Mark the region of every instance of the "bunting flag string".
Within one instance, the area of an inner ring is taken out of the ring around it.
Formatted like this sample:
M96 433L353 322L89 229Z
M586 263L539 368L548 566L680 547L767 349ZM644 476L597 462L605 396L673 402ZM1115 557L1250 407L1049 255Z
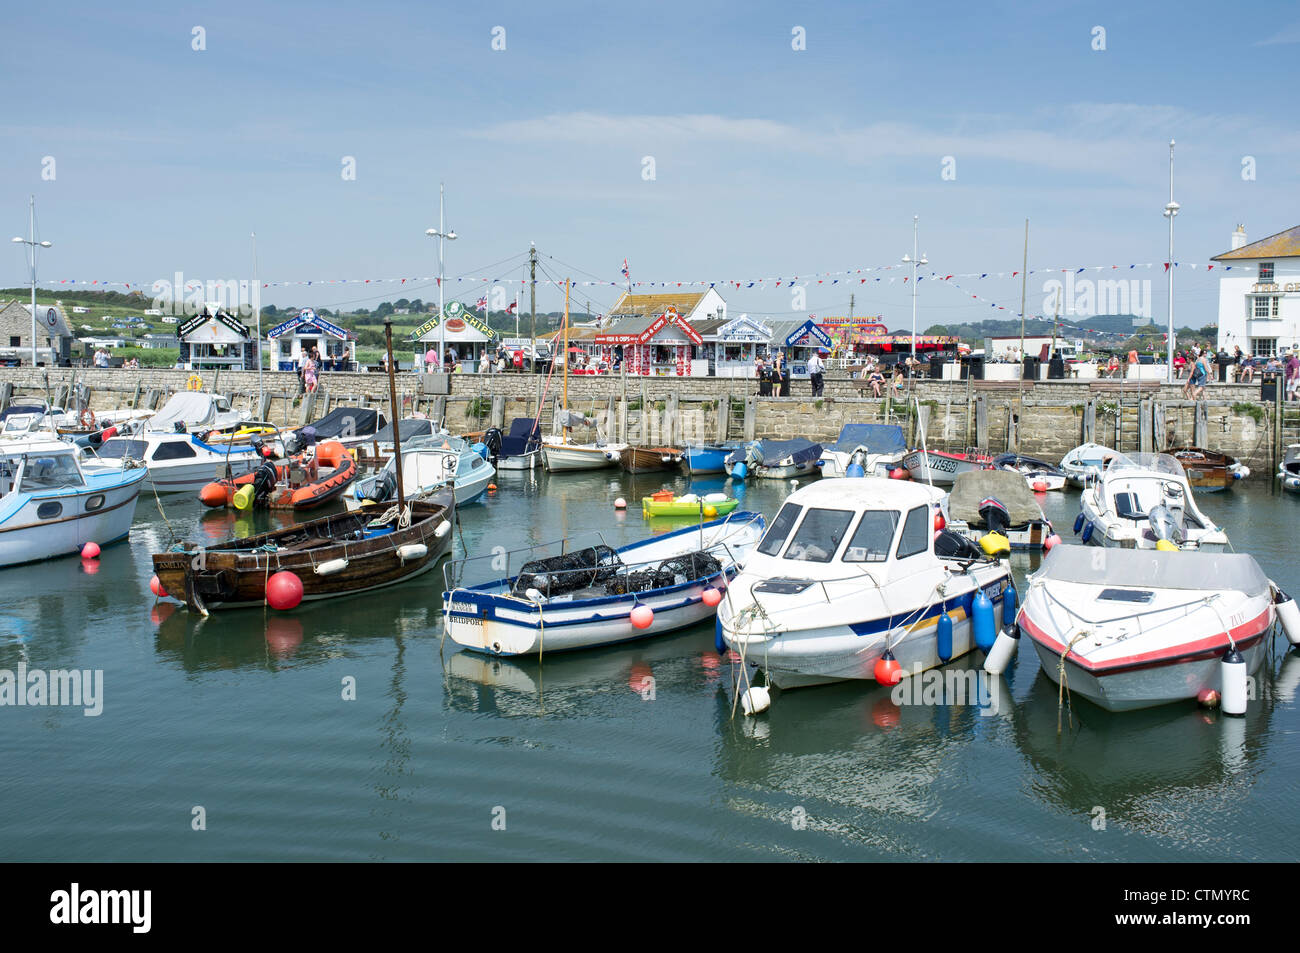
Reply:
M647 281L586 280L573 282L573 286L645 289L708 288L737 290L790 288L797 285L804 288L858 287L870 281L909 282L911 275L886 275L881 273L909 271L910 267L901 263L839 271L832 271L792 276L703 280ZM313 287L325 285L395 285L401 287L423 283L438 284L438 276L317 279L261 282L262 289L286 287ZM90 288L121 288L153 294L161 286L171 289L170 281L132 281L94 280L65 278L39 280L41 286L78 286ZM1028 269L1027 275L1058 273L1084 274L1088 272L1121 274L1139 269L1152 270L1158 263L1166 273L1172 264L1168 262L1139 263ZM918 284L923 280L983 280L1020 278L1020 270L986 271L917 277ZM462 275L443 278L448 284L461 283L528 286L530 279ZM1234 266L1222 266L1215 263L1196 263L1173 262L1172 267L1211 272L1217 268L1228 273ZM541 286L563 287L563 280L537 279L531 283ZM202 281L187 281L185 290L205 287Z

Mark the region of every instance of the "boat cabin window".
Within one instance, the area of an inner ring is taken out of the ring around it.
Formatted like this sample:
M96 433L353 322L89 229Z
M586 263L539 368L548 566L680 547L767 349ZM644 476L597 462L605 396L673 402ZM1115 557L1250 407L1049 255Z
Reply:
M769 527L758 547L758 551L764 555L775 556L779 553L793 527L798 519L801 509L797 504L785 503Z
M896 558L900 559L919 554L928 550L932 532L933 521L929 506L923 505L912 509L908 514L900 538Z
M125 457L130 459L143 460L148 448L147 442L140 440L132 440L125 438L111 438L102 444L97 451L97 455L102 458L120 459Z
M21 480L21 490L25 492L83 486L84 482L72 454L59 454L48 456L33 456L26 459Z
M901 514L896 511L865 511L847 547L842 561L851 563L864 562L883 562L887 559Z
M785 559L826 563L832 559L845 535L854 516L854 511L811 508L800 525L797 533L785 552Z
M156 461L162 461L197 457L197 453L191 444L187 441L168 441L159 444L155 447L151 460Z

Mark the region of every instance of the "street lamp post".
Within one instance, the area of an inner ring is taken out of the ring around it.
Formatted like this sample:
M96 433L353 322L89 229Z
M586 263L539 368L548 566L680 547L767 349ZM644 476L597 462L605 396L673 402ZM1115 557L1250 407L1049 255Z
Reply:
M912 324L911 347L911 357L914 362L916 358L917 314L917 265L928 265L928 259L923 255L918 256L918 245L919 215L914 215L914 247L911 255L904 254L902 263L912 265Z
M31 301L31 339L32 363L33 369L37 364L37 324L36 301L37 261L37 248L52 248L52 243L48 241L36 242L34 231L34 196L31 196L29 206L29 238L14 237L11 242L23 244L30 247Z
M444 186L440 182L440 203L439 226L436 230L431 228L426 230L426 235L437 238L439 242L438 314L439 320L439 369L442 370L445 359L445 321L443 311L443 297L444 274L443 243L444 239L454 241L457 237L454 230L447 232L444 220Z
M1170 171L1170 197L1163 213L1169 222L1169 243L1167 265L1168 287L1167 381L1170 384L1174 383L1173 357L1175 345L1173 292L1174 292L1174 220L1180 208L1173 195L1173 178L1175 141L1171 139L1169 145Z

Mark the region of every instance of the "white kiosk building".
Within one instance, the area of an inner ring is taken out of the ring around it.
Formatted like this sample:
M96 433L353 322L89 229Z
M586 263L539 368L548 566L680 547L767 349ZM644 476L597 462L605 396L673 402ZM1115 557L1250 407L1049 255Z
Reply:
M438 315L415 329L411 336L411 341L420 342L421 347L437 352L441 343L445 344L446 350L455 352L457 360L462 363L462 372L477 372L481 366L483 352L496 347L498 338L496 332L481 319L474 315L458 301L450 301L445 306L445 326Z
M218 303L207 303L199 313L178 326L176 337L179 342L179 359L181 366L188 370L211 368L223 368L235 370L254 369L258 366L257 343L254 333L246 326L220 307Z
M1300 344L1300 225L1252 243L1247 243L1244 226L1239 225L1232 236L1231 250L1213 258L1217 268L1221 268L1218 327L1218 347L1231 353L1236 346L1253 356L1271 357Z
M268 339L273 349L273 365L276 369L292 371L298 368L303 357L316 347L321 359L323 371L350 371L356 369L356 339L350 332L334 325L316 314L313 309L307 308L268 332Z

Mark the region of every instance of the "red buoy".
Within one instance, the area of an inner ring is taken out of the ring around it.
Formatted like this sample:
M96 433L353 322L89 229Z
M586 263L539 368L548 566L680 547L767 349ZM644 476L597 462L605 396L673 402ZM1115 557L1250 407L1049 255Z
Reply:
M1057 545L1062 542L1061 537L1056 534L1051 534L1044 542L1043 546L1045 552L1049 552Z
M888 648L875 665L873 673L876 681L880 684L890 686L897 684L902 679L902 669L900 664Z
M908 478L908 471L901 467L896 467L890 471L889 475L891 479L904 479Z
M704 604L710 607L716 607L722 600L722 594L718 589L710 587L705 589L702 594L702 600Z
M944 530L946 526L946 521L942 513L936 513L934 519L934 528L936 532Z
M158 598L166 598L167 594L160 581L158 575L153 575L150 581L150 591Z
M639 605L630 612L630 621L635 628L642 629L646 629L653 623L654 615L653 611L648 605Z
M266 585L266 598L269 605L278 610L291 610L301 603L304 591L302 581L295 573L288 571L280 571L270 576Z
M81 555L83 559L93 559L98 558L101 552L101 547L96 543L91 541L84 544L81 550Z

